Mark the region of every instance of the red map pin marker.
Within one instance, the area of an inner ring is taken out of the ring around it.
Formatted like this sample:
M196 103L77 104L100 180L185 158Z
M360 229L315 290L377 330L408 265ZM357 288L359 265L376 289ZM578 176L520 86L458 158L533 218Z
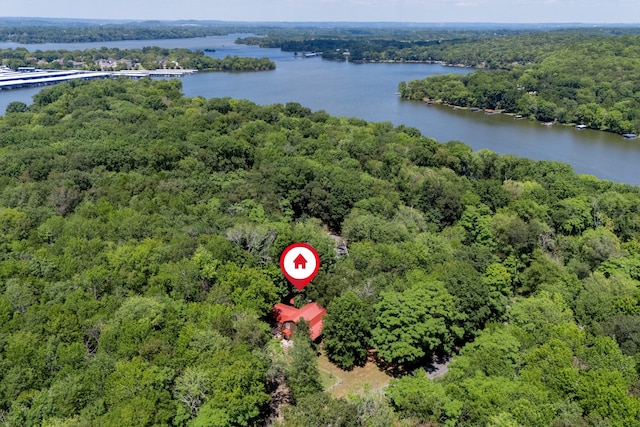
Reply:
M298 290L302 290L316 275L320 267L320 258L316 250L310 245L303 243L294 243L287 247L282 253L280 259L280 266L284 275Z

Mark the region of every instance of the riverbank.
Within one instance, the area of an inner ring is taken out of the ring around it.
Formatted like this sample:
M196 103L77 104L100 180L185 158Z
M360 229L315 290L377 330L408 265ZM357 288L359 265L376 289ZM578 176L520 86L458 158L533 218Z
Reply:
M538 120L532 116L523 116L523 115L511 112L507 112L501 109L484 109L477 107L472 107L455 105L444 101L440 99L433 99L425 97L421 100L427 105L439 105L448 107L454 110L463 110L471 112L481 112L487 115L500 115L512 117L517 120L526 120L538 123L544 126L559 126L571 128L578 130L589 130L609 133L621 137L625 140L634 140L638 138L638 135L633 133L626 133L622 134L605 129L601 129L593 128L583 124L574 122L566 123L555 121L546 121ZM405 98L401 98L405 100L410 100Z
M314 56L321 56L323 60L338 62L348 62L356 64L416 64L439 65L445 67L474 69L486 69L483 65L472 66L461 63L451 63L443 61L429 60L419 60L397 59L376 60L374 59L363 59L353 60L346 57L344 59L334 58L326 58L321 54L317 54Z
M449 63L444 61L424 60L389 59L390 60L370 60L365 59L361 60L353 60L349 62L361 64L365 63L374 64L383 64L387 63L404 64L427 64L440 65L446 67L462 68L477 69L483 69L486 67L480 66L471 66L460 63Z

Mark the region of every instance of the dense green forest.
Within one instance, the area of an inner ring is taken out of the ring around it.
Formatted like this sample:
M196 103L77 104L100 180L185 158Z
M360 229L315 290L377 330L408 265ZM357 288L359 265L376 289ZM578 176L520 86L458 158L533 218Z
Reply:
M13 102L0 122L0 418L9 426L259 426L270 421L282 426L627 426L640 424L638 363L640 359L640 188L575 174L568 165L473 150L459 142L438 143L413 128L333 116L295 104L260 106L244 100L183 98L179 81L111 80L65 83L41 90L31 106ZM338 399L321 390L315 348L303 323L296 330L293 348L286 351L270 335L272 304L293 298L302 303L310 299L328 308L323 348L333 362L346 370L364 363L373 349L380 367L396 376L386 388ZM294 291L279 272L278 259L284 247L295 241L309 242L320 252L322 266L317 278L301 292ZM422 368L435 356L454 353L447 375L435 381L428 379ZM348 242L348 255L338 256L330 231Z
M34 19L27 18L23 20L16 19L0 18L0 41L30 44L39 43L73 43L119 41L124 40L144 40L220 36L236 32L253 32L255 28L260 28L253 25L227 24L195 21L175 22L151 21L121 23L116 21L101 21L97 22L81 21Z
M36 50L32 52L25 48L7 49L0 49L0 64L16 70L20 67L35 67L43 69L54 69L115 70L172 68L205 70L214 71L262 71L275 69L275 63L267 58L253 58L233 56L228 56L222 60L206 55L203 51L180 48L171 49L156 47L146 47L139 49L123 49L102 47L98 49L88 49L71 51L62 49L58 50Z
M338 37L342 38L361 37L398 37L418 31L422 38L424 33L432 37L442 37L449 38L453 34L474 34L467 28L460 28L454 25L443 29L441 25L425 24L383 23L372 24L335 22L321 23L300 23L278 22L268 23L189 20L181 21L140 21L124 22L108 20L93 21L89 20L73 20L39 19L27 18L23 19L0 17L0 41L30 44L39 43L63 43L96 42L131 40L143 40L216 36L224 36L230 34L252 34L277 38L286 37ZM519 30L508 30L514 32Z
M163 21L132 21L126 22L110 20L73 20L0 17L0 41L22 43L63 43L180 38L187 38L211 36L222 36L230 34L251 34L269 36L269 40L291 38L309 40L315 38L340 38L344 40L363 37L411 39L438 38L450 39L461 36L475 36L480 33L484 35L515 33L540 29L540 25L457 24L444 25L439 24L399 23L377 23L321 22L307 23L285 22L260 23L254 22L232 22L201 20ZM620 29L616 27L615 31L634 31L633 28ZM611 26L601 31L612 31Z
M377 28L356 27L352 28L278 28L264 29L265 36L240 38L237 42L281 49L292 52L321 52L324 59L344 60L360 62L442 62L448 64L458 64L470 67L495 69L508 68L516 64L525 64L540 60L543 56L571 43L585 42L622 35L638 35L640 28L631 27L625 28L608 27L551 29L547 27L534 29L523 26L504 28L495 25L486 29L451 26L443 27L428 27L412 26Z

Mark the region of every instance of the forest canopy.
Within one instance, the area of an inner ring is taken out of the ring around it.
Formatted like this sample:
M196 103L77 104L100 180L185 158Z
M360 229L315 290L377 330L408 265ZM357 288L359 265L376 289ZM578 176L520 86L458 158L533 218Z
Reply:
M640 423L638 368L640 344L640 189L574 173L567 164L498 155L487 150L475 152L461 142L438 143L412 128L330 115L293 103L259 106L248 101L225 98L184 98L179 81L111 79L99 81L65 83L40 90L31 106L10 106L0 123L0 418L9 425L254 426L271 419L284 426L325 425L363 426L420 425L628 426ZM327 357L346 370L366 362L368 350L376 352L379 365L397 373L383 395L374 391L341 399L321 391L315 348L300 324L292 351L284 351L271 334L273 304L293 299L303 303L311 299L328 308L325 336ZM321 268L315 280L301 292L294 291L278 271L278 256L291 242L310 242L320 253ZM440 380L429 380L422 369L434 356L455 354L448 373ZM330 232L347 241L349 255L338 255ZM282 390L288 390L288 404L280 408Z
M99 42L130 40L145 40L221 36L233 33L260 33L262 26L247 24L235 24L207 21L149 21L125 22L110 20L69 20L2 17L0 21L0 41L25 44L46 43L76 43Z

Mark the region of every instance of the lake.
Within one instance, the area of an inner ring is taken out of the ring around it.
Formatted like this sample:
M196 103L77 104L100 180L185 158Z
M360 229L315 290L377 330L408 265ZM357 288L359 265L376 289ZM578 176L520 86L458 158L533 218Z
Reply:
M576 130L572 127L562 126L547 127L528 120L516 120L506 115L492 115L464 110L454 110L448 107L401 100L395 93L399 82L444 73L466 73L473 70L430 64L360 64L326 61L318 57L304 58L276 49L261 49L257 47L233 44L238 34L222 37L93 43L20 45L13 43L0 43L0 48L24 46L31 50L42 49L81 49L105 46L124 48L137 48L146 46L179 47L216 50L211 56L222 57L229 55L272 58L278 66L274 71L254 73L199 73L183 78L183 91L186 96L229 97L250 100L259 104L298 102L314 110L324 110L333 115L358 117L370 121L388 121L396 125L403 124L419 129L423 134L443 142L454 140L462 141L476 150L486 148L501 154L509 153L528 158L562 161L571 164L576 172L594 175L602 179L640 185L640 140L626 140L617 135L591 130ZM17 100L30 103L32 97L41 88L30 88L0 92L0 113L4 113L7 103Z

